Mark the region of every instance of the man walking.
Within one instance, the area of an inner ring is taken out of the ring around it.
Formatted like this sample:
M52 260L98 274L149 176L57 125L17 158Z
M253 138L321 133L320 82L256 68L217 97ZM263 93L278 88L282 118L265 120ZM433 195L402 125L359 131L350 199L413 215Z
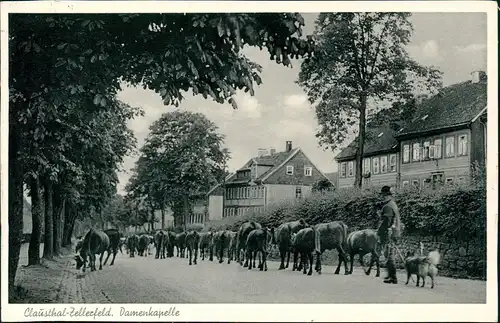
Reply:
M401 223L399 210L393 198L390 186L383 186L381 190L381 195L382 201L379 203L380 207L380 225L378 229L378 234L381 245L384 251L384 256L386 259L387 276L384 280L384 283L388 283L397 284L397 278L394 257L394 252L395 246L401 235Z

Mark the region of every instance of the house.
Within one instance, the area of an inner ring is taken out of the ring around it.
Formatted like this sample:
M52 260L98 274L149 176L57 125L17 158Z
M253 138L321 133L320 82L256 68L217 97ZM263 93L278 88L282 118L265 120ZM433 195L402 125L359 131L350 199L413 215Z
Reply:
M415 114L415 118L396 134L396 138L400 144L400 153L401 157L400 172L401 187L434 188L441 184L465 183L469 181L472 167L476 163L485 165L486 155L487 88L487 80L485 71L472 72L472 80L443 88L439 93L421 104Z
M287 200L293 200L302 198L310 194L313 184L321 179L328 179L311 161L300 148L293 149L291 141L287 141L284 152L277 152L272 147L268 150L259 149L257 156L251 159L233 174L229 176L223 184L216 187L209 192L209 218L213 220L223 217L243 215L249 211L262 210L271 204ZM212 198L212 196L219 196L219 198Z
M185 220L185 225L194 224L203 224L208 221L208 201L207 194L203 193L199 193L192 196L193 201L192 204L192 208L190 213Z
M374 124L370 122L367 126L363 154L363 163L362 167L363 175L363 186L380 186L387 185L396 188L399 169L399 154L398 143L394 135L402 128L403 122L399 121L397 122L389 122ZM341 188L346 187L352 187L354 184L356 168L357 138L352 142L335 157L339 166L337 187Z

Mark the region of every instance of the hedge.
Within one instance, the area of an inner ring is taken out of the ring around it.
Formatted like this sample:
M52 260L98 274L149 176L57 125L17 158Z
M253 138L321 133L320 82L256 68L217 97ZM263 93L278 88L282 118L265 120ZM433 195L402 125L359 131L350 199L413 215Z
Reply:
M403 191L395 194L395 199L400 209L401 219L404 225L404 234L415 236L428 236L443 237L467 241L479 239L485 239L486 227L486 192L484 186L450 186L435 191L423 192L412 190ZM225 218L221 220L209 222L206 227L218 230L222 229L237 230L242 223L252 220L269 227L276 227L285 222L292 221L302 218L310 224L315 224L338 220L344 221L348 226L350 231L368 228L376 228L378 224L378 218L374 204L380 200L379 192L372 190L344 189L339 189L326 194L314 194L306 198L291 203L290 201L271 206L264 212L252 212L243 216Z

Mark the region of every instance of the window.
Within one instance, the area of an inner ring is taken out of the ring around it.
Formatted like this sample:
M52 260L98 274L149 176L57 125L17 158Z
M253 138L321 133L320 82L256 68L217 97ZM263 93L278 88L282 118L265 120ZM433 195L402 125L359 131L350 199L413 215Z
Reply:
M429 141L425 141L423 145L422 160L426 160L429 159L430 151L430 143Z
M307 176L312 176L312 167L306 166L304 168L304 175Z
M452 178L446 178L446 184L448 185L452 185L454 181L454 179Z
M378 174L379 172L379 159L378 157L374 157L372 160L373 168L373 172L374 174Z
M293 175L294 171L294 166L290 165L286 166L286 174L289 175Z
M380 157L380 169L381 173L387 173L387 156L384 156Z
M432 185L433 189L437 189L440 185L441 187L443 183L443 174L441 173L437 173L432 175Z
M297 198L302 198L302 188L300 187L296 187L295 196Z
M413 180L412 183L414 189L418 189L420 188L420 184L419 180Z
M365 174L370 173L371 169L370 164L370 158L365 158L363 161L363 173Z
M438 159L442 158L442 139L437 139L433 141L435 142L434 143L433 156L429 156L432 158Z
M455 149L454 137L447 137L445 142L446 148L446 152L445 156L448 158L453 157L455 156L454 147Z
M346 177L346 163L344 162L343 161L340 165L340 177Z
M463 156L467 155L468 145L467 139L467 135L459 135L458 138L458 145L457 152L458 156Z
M351 161L349 162L348 163L348 177L353 177L354 175L354 163L355 162Z
M413 146L413 161L420 161L420 143L414 143Z
M432 184L432 182L431 178L426 178L422 180L422 187L425 189L431 188Z
M403 163L408 163L410 160L410 145L404 145L403 148Z
M396 154L392 154L389 156L390 162L390 172L396 172L397 170L397 156Z

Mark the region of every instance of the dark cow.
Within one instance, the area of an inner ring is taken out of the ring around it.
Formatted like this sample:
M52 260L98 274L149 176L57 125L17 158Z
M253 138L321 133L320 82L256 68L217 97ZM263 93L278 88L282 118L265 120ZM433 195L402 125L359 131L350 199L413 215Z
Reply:
M154 241L155 239L155 246L156 252L155 259L165 259L166 239L165 241L166 232L162 230L160 230L155 233Z
M362 266L365 267L363 259L364 256L369 253L371 254L371 258L370 263L368 270L365 270L365 274L370 276L371 269L374 263L376 263L377 272L376 273L376 277L380 277L380 268L379 255L377 250L378 248L378 238L375 230L369 229L364 230L354 231L348 235L347 240L347 251L350 256L350 274L354 273L353 272L353 267L354 259L355 255L359 255L359 259Z
M274 241L273 243L277 245L280 253L281 262L280 264L279 271L289 267L290 258L291 250L291 236L296 233L300 230L309 226L302 218L300 220L284 223L279 226L276 230L273 236ZM286 267L285 264L285 256L287 258Z
M110 251L110 240L107 234L102 231L91 228L85 236L83 240L82 246L79 253L75 256L76 264L76 268L79 269L83 267L83 273L86 269L87 257L89 258L89 264L92 272L96 270L95 264L96 260L96 254L100 254L100 264L99 269L102 270L104 252L108 251L108 258Z
M174 256L174 255L176 235L175 233L169 230L167 230L164 237L164 242L166 251L167 255L166 253L167 258L175 257Z
M137 250L138 245L139 241L139 237L137 235L133 234L127 238L127 248L129 252L129 256L131 257L135 257L135 253Z
M183 232L176 235L175 244L177 248L177 257L185 258L186 240L186 232Z
M248 261L248 269L251 270L253 265L255 268L255 259L257 258L257 254L260 253L262 261L262 263L259 258L259 266L260 271L267 271L267 259L268 251L272 242L272 236L274 233L274 229L269 230L265 228L260 229L252 230L248 235L246 243L246 253Z
M235 258L236 251L237 245L237 233L232 231L227 231L227 235L229 239L228 258L228 264L230 264L231 260L234 260Z
M185 242L189 256L189 265L192 265L192 263L197 264L198 248L200 240L200 236L198 232L193 230L192 231L186 234L186 237ZM192 262L193 250L194 252L194 258Z
M345 267L345 275L350 274L347 265L346 253L347 247L347 225L341 221L334 221L327 223L322 223L315 226L315 246L317 258L315 270L321 275L321 254L326 250L330 250L337 249L339 256L339 263L334 274L339 274L341 265L343 262Z
M147 248L149 244L149 237L146 235L141 235L139 238L137 249L139 257L140 256L147 257Z
M309 227L300 230L295 234L294 232L292 240L294 255L293 271L303 268L303 274L312 275L313 260L313 254L315 250L315 230ZM300 258L301 266L298 266L298 254L300 254ZM309 272L306 271L309 266ZM309 260L309 263L306 262Z
M243 261L240 256L240 251L243 250L241 249L246 250L246 244L249 233L253 230L259 229L263 229L262 228L261 224L258 223L253 221L243 223L238 232L239 245L238 243L237 257L239 262L239 263L245 267L249 266L248 265L248 259L245 259L245 261L243 265Z
M224 250L228 250L228 264L230 261L230 248L231 238L233 234L234 236L234 232L224 230L218 232L214 234L214 247L216 255L219 261L219 263L223 263L224 254Z
M111 262L110 265L111 266L114 264L116 256L118 253L119 248L120 250L120 245L121 233L116 229L108 229L103 231L108 235L110 242L110 247L109 245L110 251L114 252L113 253L113 257ZM109 251L108 254L104 263L105 266L107 262L110 256L110 255Z
M81 248L83 244L83 238L79 238L81 239L78 239L75 247L75 253L78 253Z
M205 260L205 252L208 251L209 253L209 260L213 262L214 242L214 232L212 231L208 231L210 232L205 232L200 234L199 248L202 259L203 260Z

